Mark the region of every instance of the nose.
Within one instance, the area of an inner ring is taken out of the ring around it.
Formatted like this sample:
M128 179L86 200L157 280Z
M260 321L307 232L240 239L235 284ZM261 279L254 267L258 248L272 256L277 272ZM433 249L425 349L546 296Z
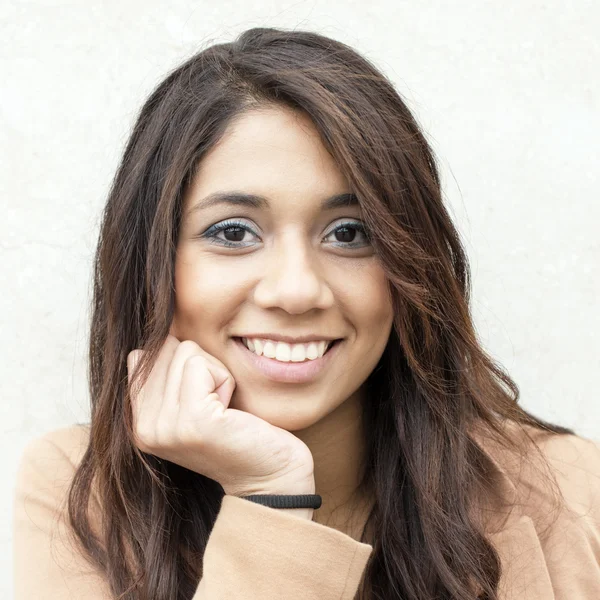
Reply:
M263 277L256 286L254 292L254 303L264 309L278 307L291 314L300 314L315 308L325 309L330 307L333 301L333 294L322 273L322 266L314 252L302 241L289 240L273 247L267 260Z

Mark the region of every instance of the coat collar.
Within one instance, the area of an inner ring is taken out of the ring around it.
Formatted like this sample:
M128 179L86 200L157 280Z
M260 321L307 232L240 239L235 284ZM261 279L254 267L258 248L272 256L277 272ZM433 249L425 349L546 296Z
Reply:
M496 533L490 533L486 536L496 549L500 557L502 568L502 574L499 587L499 599L504 600L553 600L555 597L544 554L532 518L515 510L503 530Z
M494 546L500 557L502 572L498 592L500 600L554 600L555 596L543 549L534 519L526 508L527 503L522 501L522 497L514 482L514 473L522 474L519 455L510 453L486 436L475 433L474 438L490 460L492 470L487 474L497 492L497 497L484 497L479 504L485 519L485 536ZM515 426L509 424L511 434L516 434L516 441L523 440L521 432L516 430Z
M528 466L528 461L535 462L535 456L529 454L524 464L519 453L510 451L502 447L481 429L474 429L471 433L475 441L489 459L487 478L496 493L492 495L482 495L474 509L479 511L485 537L492 543L500 558L502 572L499 584L498 596L500 600L559 600L555 593L542 538L539 532L543 533L553 515L551 504L546 503L545 491L541 496L535 494L544 487L538 486L537 471ZM533 430L507 423L506 427L516 443L525 452L539 434ZM345 532L360 540L360 531L373 505L374 497L363 512L364 517L356 523L356 527ZM374 532L368 530L366 542L370 543ZM526 482L517 488L516 482Z

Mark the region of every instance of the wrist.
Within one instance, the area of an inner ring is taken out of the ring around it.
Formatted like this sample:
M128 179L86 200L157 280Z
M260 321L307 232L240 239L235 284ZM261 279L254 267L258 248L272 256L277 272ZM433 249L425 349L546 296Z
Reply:
M290 495L315 494L316 485L314 475L300 478L285 477L264 481L243 482L236 486L225 489L225 493L229 495L239 496L260 495Z
M234 495L241 498L252 495L282 495L286 496L299 495L310 495L315 494L315 483L314 478L305 480L285 482L280 480L259 486L236 491ZM308 520L312 520L314 512L314 508L285 508L267 507L272 510L276 510L294 516Z

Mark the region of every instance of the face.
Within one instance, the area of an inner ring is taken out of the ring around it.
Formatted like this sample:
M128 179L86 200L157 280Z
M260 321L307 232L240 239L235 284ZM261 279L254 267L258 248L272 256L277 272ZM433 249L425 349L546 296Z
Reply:
M361 231L361 206L349 202L351 188L323 144L309 116L286 108L264 108L244 113L232 123L219 143L204 157L185 197L175 268L176 307L171 333L181 340L193 340L227 367L237 383L229 407L250 412L281 428L294 431L308 427L340 407L347 399L361 397L366 379L377 364L385 348L392 326L392 305L387 280L366 234ZM248 350L238 338L246 337L267 339L278 336L313 336L317 339L339 339L322 358L307 362L302 354L295 354L296 362L283 363L276 359L285 357L286 346L265 344L277 352L275 358L260 357ZM323 207L325 201L338 196L338 202ZM268 372L256 365L259 360Z

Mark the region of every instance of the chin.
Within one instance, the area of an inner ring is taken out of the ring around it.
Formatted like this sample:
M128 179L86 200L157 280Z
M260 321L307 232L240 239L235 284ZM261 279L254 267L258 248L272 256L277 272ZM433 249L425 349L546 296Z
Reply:
M253 414L274 426L291 432L305 429L322 419L319 403L300 402L291 397L286 399L281 397L281 392L275 392L272 398L260 397L256 394L247 395L239 392L237 386L228 407Z

